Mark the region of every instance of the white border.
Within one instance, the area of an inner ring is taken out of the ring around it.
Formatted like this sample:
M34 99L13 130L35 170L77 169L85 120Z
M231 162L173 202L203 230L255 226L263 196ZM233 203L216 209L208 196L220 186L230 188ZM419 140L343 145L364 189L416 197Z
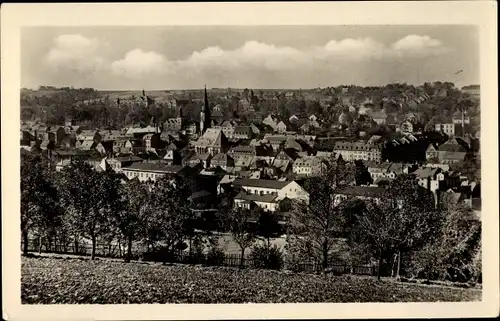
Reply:
M498 230L499 223L498 200L498 152L497 41L496 2L483 1L403 2L392 2L284 3L179 3L163 4L159 3L101 4L3 4L1 12L2 104L2 252L4 320L45 320L98 319L102 320L163 319L188 319L291 318L338 318L455 317L496 316L499 312L499 245ZM20 298L19 163L18 127L19 123L20 55L20 26L171 25L329 25L333 24L396 25L416 25L465 24L478 25L480 32L481 68L481 137L483 197L482 201L483 229L483 301L475 303L397 303L303 304L268 304L180 305L119 305L97 306L88 305L20 306Z

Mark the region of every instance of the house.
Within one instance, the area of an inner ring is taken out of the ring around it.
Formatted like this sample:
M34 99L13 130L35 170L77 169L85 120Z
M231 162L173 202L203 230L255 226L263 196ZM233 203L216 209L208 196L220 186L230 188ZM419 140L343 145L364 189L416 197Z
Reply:
M224 115L221 110L221 106L220 105L216 105L218 106L215 106L210 116L216 123L223 121Z
M182 158L180 154L177 150L171 149L167 149L167 151L163 158L163 162L168 165L180 165L182 160Z
M276 130L276 126L277 126L279 120L271 114L270 113L267 117L266 116L262 122L265 125L269 126L274 130Z
M235 162L233 158L225 153L217 153L211 160L211 166L214 167L219 167L225 170L229 167L233 167L235 166Z
M109 141L102 141L95 146L95 150L101 154L102 155L112 155L113 153L113 142Z
M233 134L236 127L238 126L236 122L231 120L225 120L227 121L223 121L222 124L215 126L212 127L215 129L221 129L224 134L227 138L229 138L233 137Z
M126 137L121 131L117 130L109 130L105 131L100 131L101 139L103 141L113 141L121 139L126 139Z
M128 167L134 163L139 163L143 161L144 160L139 157L135 156L126 156L122 157L118 157L106 158L105 161L112 170L118 173L122 173L122 170L124 167Z
M198 130L198 123L194 122L188 122L184 127L183 133L187 136L190 137L195 137Z
M102 138L102 137L99 132L100 131L94 130L82 130L77 136L77 140L82 141L93 141L97 143L97 144L101 142Z
M386 191L385 188L380 187L364 186L349 186L337 192L334 196L334 203L337 205L346 200L350 198L355 198L363 200L369 200L379 202L383 195Z
M432 163L428 163L424 165L426 166L424 167L435 168L440 168L441 170L441 172L445 173L449 171L450 171L450 165L448 164Z
M54 149L55 147L55 145L53 141L46 139L47 140L43 140L40 144L40 149L43 151L50 151Z
M275 130L276 132L280 133L284 133L286 132L288 127L287 126L283 121L281 121L276 125Z
M259 136L261 132L259 128L253 123L250 126L251 130L253 135L251 136Z
M374 145L380 143L382 140L382 136L378 135L373 135L368 139L367 143L370 144Z
M132 137L138 138L142 138L144 135L149 134L159 133L159 128L156 126L151 126L149 125L145 127L131 127L127 129L126 135Z
M470 86L465 86L461 88L461 90L462 92L472 96L479 96L480 94L480 85L468 85Z
M63 127L61 126L55 126L50 128L49 132L53 135L50 136L53 137L54 141L55 144L59 146L62 142L66 135L66 133Z
M160 137L160 135L156 133L151 133L144 135L142 139L143 139L146 150L158 149L162 149L164 146L164 144Z
M262 122L263 118L263 117L260 113L254 112L251 113L247 115L247 120L252 123L258 124Z
M413 133L414 131L414 124L409 120L405 120L400 124L399 128L402 133Z
M262 195L254 194L249 194L243 191L241 191L234 199L234 206L237 208L251 209L254 205L259 207L265 211L274 212L277 210L279 205L278 196L271 194Z
M75 135L79 135L84 128L81 126L65 126L64 128L65 132L67 135L71 134Z
M247 194L262 195L271 195L278 196L276 200L280 200L285 198L301 200L307 202L309 201L309 196L308 192L303 189L297 182L293 181L281 181L262 179L236 179L233 183L233 187L238 187L244 190Z
M294 161L292 157L289 156L286 152L282 150L276 155L271 164L274 168L278 169L281 173L286 173L291 168Z
M426 150L426 160L429 161L434 160L438 160L439 158L439 154L437 148L433 145L435 144L430 143L428 146L428 148Z
M310 127L314 128L319 129L321 126L320 122L317 120L316 119L312 120L310 119L308 123L309 127L312 128Z
M280 149L285 143L287 140L287 136L285 135L267 135L266 133L263 140L271 145L272 149L276 151Z
M388 181L396 178L398 175L410 173L413 169L412 165L401 163L397 163L386 162L378 164L372 164L368 166L367 170L371 177L374 182L378 179L382 178Z
M455 138L451 138L445 143L439 146L438 150L437 150L439 162L445 164L454 163L459 162L464 160L467 154L467 149L462 145Z
M234 156L234 165L235 167L240 169L249 168L254 162L255 156L251 155L246 155L244 156L237 156L239 157Z
M207 168L211 167L210 163L212 158L212 155L209 153L206 153L202 154L198 154L191 159L192 162L195 162L196 158L201 165L202 163L203 168Z
M375 181L379 178L386 178L388 172L391 165L392 164L388 162L384 162L384 163L377 164L373 164L369 166L368 166L367 170L371 177L373 181Z
M315 156L321 158L323 160L327 160L333 156L334 154L333 152L321 151L317 151Z
M192 203L192 207L198 209L203 209L212 208L216 201L213 194L210 192L206 190L201 190L199 191L193 192L189 198L188 199L193 202Z
M442 132L451 137L451 136L455 136L456 130L456 124L452 123L436 123L435 126L435 130L439 132L443 131Z
M292 137L287 137L287 138L284 145L284 149L291 149L296 151L297 152L302 152L303 150L303 149L300 143Z
M194 143L196 153L201 154L208 153L213 156L219 153L223 153L227 151L228 147L228 140L227 138L221 129L208 128L204 134Z
M129 139L119 139L112 141L113 147L113 151L115 154L120 153L125 150L125 146L128 140Z
M92 140L85 140L81 142L77 142L76 148L83 151L90 151L95 150L95 149L99 143L96 142Z
M414 174L416 178L419 185L429 190L434 193L439 189L441 181L444 181L444 175L440 168L420 167L411 174Z
M122 167L122 171L128 179L138 178L141 181L155 181L167 174L178 174L183 168L183 166L177 165L172 166L156 163L134 163L126 167Z
M452 122L455 124L463 125L470 124L471 119L470 118L465 111L463 113L459 110L457 110L452 116Z
M143 141L140 139L130 139L126 141L124 148L125 149L120 152L137 154L146 152L146 148L144 145Z
M233 133L232 138L239 139L251 139L252 137L252 131L250 126L237 126L236 128L235 126Z
M350 161L359 160L379 162L381 159L382 154L382 150L381 146L369 144L365 142L361 141L359 142L336 142L333 151L336 155L337 154L341 155L343 160Z
M257 148L254 146L249 146L239 145L232 148L231 149L228 153L230 155L235 159L242 156L247 156L251 155L252 156L256 156L256 154Z
M30 142L35 140L35 137L31 135L29 131L25 130L21 130L20 133L20 145L23 146L30 146Z
M440 195L440 204L445 208L449 205L457 205L462 202L466 201L466 197L465 193L462 193L458 191L456 191L450 188Z
M293 168L292 170L294 174L308 176L306 177L320 175L326 167L326 165L320 157L312 156L306 156L304 157L297 158L293 164Z
M48 140L55 141L55 137L53 133L51 131L50 133L50 128L44 125L40 124L36 124L31 127L31 131L30 132L32 136L36 139L41 141L46 140Z
M311 125L307 124L302 124L304 125L300 126L299 131L302 133L306 134L311 132Z

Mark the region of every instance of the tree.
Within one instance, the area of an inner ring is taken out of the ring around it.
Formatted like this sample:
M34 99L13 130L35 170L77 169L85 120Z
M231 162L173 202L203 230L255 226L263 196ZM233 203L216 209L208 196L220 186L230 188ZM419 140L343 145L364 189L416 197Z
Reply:
M356 185L366 185L370 184L374 181L373 180L368 171L368 168L364 165L362 161L356 161L355 164L355 177Z
M309 194L309 201L299 199L295 203L293 207L287 232L287 240L289 251L316 261L321 263L323 268L327 268L331 256L337 239L341 235L343 224L343 205L336 200L335 195L344 188L353 183L354 179L354 169L352 165L339 160L330 159L327 163L327 169L319 176L308 179L303 185Z
M120 182L117 177L113 172L104 172L100 173L94 170L89 164L78 161L63 169L61 180L61 191L63 195L62 199L68 211L68 218L75 234L75 241L80 234L91 239L92 246L91 255L91 259L95 259L97 238L102 235L110 231L110 216L116 202L121 200L118 192Z
M397 254L399 267L401 255L415 249L422 247L426 240L434 235L439 227L439 217L434 208L434 201L433 196L430 192L419 186L412 175L402 175L391 182L385 193L381 195L378 201L374 200L368 201L362 214L358 215L359 233L364 234L364 242L370 245L374 256L378 258L378 270L377 277L380 279L383 260L390 258Z
M121 233L127 241L127 253L125 257L126 262L130 261L132 254L132 245L134 240L139 237L143 226L143 222L149 199L149 191L147 187L136 178L134 178L121 186L121 194L123 205L123 209L115 209L114 216L115 223Z
M277 215L275 213L263 211L259 216L257 223L257 235L265 239L267 243L267 248L270 249L270 239L279 237L282 233L281 227L279 223Z
M144 222L145 230L145 239L152 247L161 242L168 255L173 258L180 247L184 244L185 230L185 221L192 213L190 207L189 197L191 194L189 187L183 182L181 178L175 175L166 175L154 183L147 206Z
M23 254L28 255L29 231L38 231L41 237L42 233L54 228L58 225L59 212L58 195L57 190L50 178L48 171L48 162L39 155L35 155L28 153L21 153L21 229L23 240Z
M470 208L463 203L453 204L449 202L442 213L443 222L440 229L439 234L428 240L427 244L420 250L412 253L411 260L410 271L416 276L428 279L438 279L462 282L477 278L481 273L480 267L476 266L477 257L480 256L481 248L481 223Z
M243 267L244 261L245 250L251 246L255 242L256 236L255 230L251 227L251 221L255 216L256 212L255 207L253 210L247 209L239 209L231 208L225 212L225 221L226 225L230 232L234 240L240 248L241 252L240 267Z

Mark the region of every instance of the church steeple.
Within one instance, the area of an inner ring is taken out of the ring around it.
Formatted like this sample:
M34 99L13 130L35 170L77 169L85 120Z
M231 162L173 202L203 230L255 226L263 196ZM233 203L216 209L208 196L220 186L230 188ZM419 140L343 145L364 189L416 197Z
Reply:
M205 84L204 95L204 103L201 109L200 116L200 130L201 134L204 134L205 130L209 128L211 124L210 115L210 110L209 106L207 90Z

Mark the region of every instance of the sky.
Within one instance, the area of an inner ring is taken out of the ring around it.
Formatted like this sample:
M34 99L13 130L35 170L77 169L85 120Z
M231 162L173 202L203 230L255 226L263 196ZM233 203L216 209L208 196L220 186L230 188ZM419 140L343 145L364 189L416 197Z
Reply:
M21 36L21 87L34 89L41 85L59 86L88 87L104 90L159 90L209 88L270 88L302 89L353 84L364 86L403 82L411 84L420 84L427 81L452 81L458 86L479 83L479 33L475 26L448 25L430 26L383 26L353 25L349 26L191 26L139 27L135 26L113 27L24 27Z

